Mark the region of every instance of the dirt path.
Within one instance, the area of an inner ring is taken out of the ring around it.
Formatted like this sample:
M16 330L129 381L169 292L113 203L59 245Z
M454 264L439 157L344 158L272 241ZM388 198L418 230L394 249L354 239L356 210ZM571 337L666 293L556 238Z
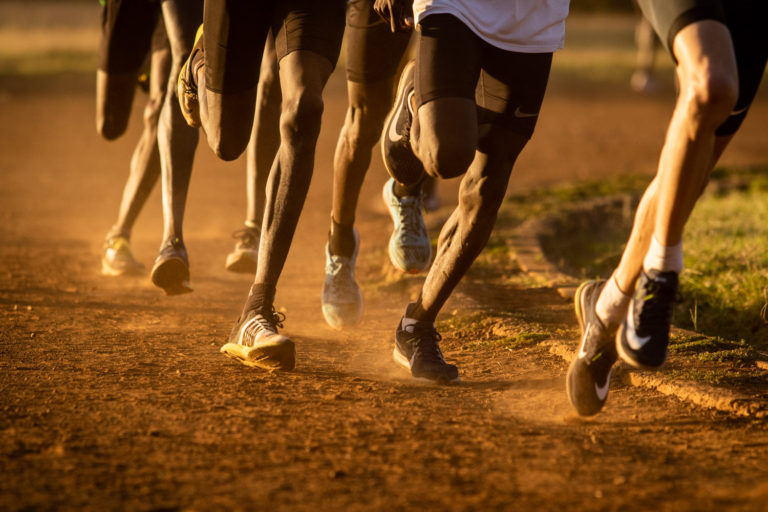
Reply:
M366 309L361 328L338 333L325 326L319 308L324 242L330 206L331 157L345 106L344 86L337 73L329 86L312 190L277 295L287 315L286 333L298 341L299 359L295 373L271 374L244 368L217 353L242 303L250 278L225 273L222 263L244 214L243 163L223 164L201 147L190 196L185 237L191 254L193 294L167 299L145 279L113 279L98 275L100 243L112 220L139 125L135 116L129 135L110 145L98 139L93 130L91 90L81 87L0 94L0 177L0 509L283 510L618 510L764 510L768 501L768 429L765 423L737 420L685 406L675 400L615 383L606 412L589 421L575 417L564 396L565 365L538 346L511 352L497 349L460 350L465 340L446 338L447 358L459 364L464 384L450 388L416 384L390 360L393 329L414 286L377 287L373 275L387 275L386 244L390 224L378 197L385 173L375 160L361 200L359 224ZM535 139L519 162L515 187L653 168L670 100L607 95L600 108L554 89ZM487 306L545 318L549 332L574 332L571 309L554 291L473 279L467 280L445 310L475 311ZM764 162L768 104L762 102L726 160L735 163ZM160 239L160 207L157 193L134 229L134 253L149 266ZM444 202L455 192L455 182L442 188Z

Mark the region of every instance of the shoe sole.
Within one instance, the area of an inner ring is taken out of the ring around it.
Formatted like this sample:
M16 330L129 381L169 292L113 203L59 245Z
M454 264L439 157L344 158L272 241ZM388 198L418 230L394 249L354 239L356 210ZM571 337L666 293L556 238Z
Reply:
M188 265L180 258L170 258L157 263L153 267L151 274L152 283L157 287L163 289L167 296L179 295L193 292L189 282L190 275Z
M624 362L633 367L639 369L651 371L657 371L662 369L666 365L668 353L665 353L665 357L661 363L657 365L649 365L639 362L634 356L625 346L623 340L624 338L625 324L623 321L616 334L616 348L619 356Z
M585 385L577 386L572 383L576 378L576 367L580 362L577 351L576 357L570 363L566 378L566 392L571 404L576 410L580 416L593 416L602 410L605 402L595 401L588 407L579 406L586 401L579 398L575 392L575 388L583 389ZM578 349L581 350L581 345L586 327L584 318L585 306L583 303L584 289L595 281L586 281L580 285L574 295L574 306L575 312L580 329L581 335ZM594 384L591 380L586 387Z
M418 381L435 384L457 384L461 382L460 376L458 376L454 379L450 380L442 379L430 379L423 377L416 377L411 374L411 378ZM402 354L398 351L396 345L393 351L393 358L395 362L406 369L411 373L411 368L410 361Z
M274 371L289 371L295 369L295 345L292 340L284 339L277 343L261 345L257 347L247 347L234 343L227 343L221 347L220 351L227 356L247 366L259 368Z
M353 327L359 324L362 314L362 294L360 294L360 303L355 314L338 314L339 309L328 303L323 303L321 306L323 316L327 324L332 328L336 330L341 330L349 327Z
M257 260L243 252L233 252L228 255L225 265L226 270L235 273L249 273L254 274L257 269Z
M184 103L186 100L186 90L185 81L182 76L186 75L188 68L191 64L192 52L190 52L179 73L177 81L177 96L179 103L181 113L189 127L196 128L201 126L201 122L199 110L199 98L196 103L196 107L191 108ZM203 25L198 28L192 49L196 46L203 33ZM200 93L198 89L198 98Z
M385 138L391 124L397 111L393 107L387 115L382 132L382 140L380 146L382 155L382 159L386 169L390 176L393 176L392 171L388 163L385 150ZM401 74L398 84L396 97L393 105L399 105L402 101L402 97L405 91L405 78L407 75L415 65L415 61L410 61L404 68Z
M427 270L431 264L432 256L432 248L430 243L428 262L423 268L409 268L399 262L395 254L395 245L391 236L388 245L388 255L393 266L400 271L407 274L418 274ZM382 190L382 197L393 224L395 223L395 217L392 205L387 190L387 185Z

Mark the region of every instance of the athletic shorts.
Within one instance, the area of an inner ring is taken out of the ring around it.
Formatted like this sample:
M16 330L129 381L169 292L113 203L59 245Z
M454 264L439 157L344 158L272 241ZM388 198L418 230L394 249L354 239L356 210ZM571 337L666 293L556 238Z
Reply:
M552 60L552 53L520 53L503 50L493 46L481 39L457 18L449 14L431 14L420 22L420 33L415 80L415 92L417 107L441 97L461 97L475 100L478 108L478 123L499 125L527 138L532 136L546 89Z
M406 51L411 38L411 32L400 32L392 33L389 26L373 9L374 0L350 0L347 7L346 24L347 39L346 44L346 66L347 80L351 82L364 83L374 83L393 78L396 74L401 60Z
M301 50L316 53L324 57L334 66L338 59L344 31L346 0L277 0L257 2L253 0L206 0L204 15L204 35L206 88L214 92L237 93L256 87L267 33L271 29L274 36L278 62L291 52Z
M114 74L122 74L137 73L144 63L152 46L153 35L160 19L160 2L156 0L108 0L102 11L102 34L99 48L98 63L98 68L103 71Z
M724 23L730 30L736 56L739 82L739 96L731 116L715 131L718 136L733 135L740 127L759 87L768 59L768 38L765 33L768 16L768 1L759 0L638 0L638 4L673 58L673 41L680 30L692 23L705 20L714 20Z

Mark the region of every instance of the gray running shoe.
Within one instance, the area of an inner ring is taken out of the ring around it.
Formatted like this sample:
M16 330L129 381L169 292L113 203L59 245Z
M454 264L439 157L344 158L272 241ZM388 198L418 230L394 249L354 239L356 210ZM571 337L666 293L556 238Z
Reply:
M353 255L349 258L330 254L329 244L326 244L325 252L326 256L325 277L322 293L322 311L327 323L334 329L340 329L358 324L362 313L363 301L362 293L355 279L355 266L359 243L358 233L354 229L355 247Z
M388 247L391 261L398 270L408 273L418 273L424 271L430 264L432 251L431 244L422 215L422 201L421 196L408 196L400 198L395 195L394 190L395 179L390 178L384 186L382 195L394 224Z
M227 255L225 266L226 270L237 273L248 273L252 274L256 272L258 259L258 253L260 238L260 229L246 226L242 229L233 232L232 237L238 240L233 251Z
M403 327L405 318L402 318L397 327L393 355L395 362L410 370L412 376L417 379L444 384L460 382L459 372L456 366L446 362L439 347L439 343L442 338L430 322L410 322L407 326Z
M102 257L102 274L110 276L133 275L141 274L145 269L144 265L136 260L132 253L128 237L124 235L109 235L104 242L104 251Z
M577 289L574 299L575 310L582 335L578 354L569 367L566 384L569 400L580 415L589 416L596 414L601 410L607 398L612 368L617 359L617 355L614 340L614 333L605 327L595 312L595 305L606 281L587 281Z
M295 346L293 341L277 332L277 327L282 327L285 316L272 308L271 312L266 314L256 311L250 311L235 324L226 344L221 347L221 352L245 365L270 370L281 370L288 371L295 368Z

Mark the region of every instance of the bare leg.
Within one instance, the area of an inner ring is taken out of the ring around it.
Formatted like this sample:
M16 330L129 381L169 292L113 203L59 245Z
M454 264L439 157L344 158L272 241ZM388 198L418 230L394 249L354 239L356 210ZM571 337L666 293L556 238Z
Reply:
M729 141L729 137L715 138L715 130L727 117L735 103L738 88L735 59L728 29L718 22L702 21L685 27L675 38L674 49L677 58L681 90L662 151L657 176L646 191L639 207L630 240L615 274L618 286L627 294L632 292L652 236L660 243L666 246L676 245L681 241L684 226L709 177L712 168Z
M307 51L294 51L280 61L280 79L283 101L280 121L281 143L268 180L266 201L255 283L274 290L286 259L312 176L316 143L319 133L323 108L322 91L333 68L331 62L318 54Z
M192 291L188 284L189 266L186 251L183 244L183 218L196 145L199 137L197 129L189 128L179 110L176 88L176 78L192 47L196 29L202 17L202 4L177 0L164 0L161 5L172 52L172 66L164 105L161 114L158 136L158 143L161 161L163 191L163 241L160 252L152 271L152 282L170 295Z
M494 226L498 210L503 201L512 168L517 157L527 142L525 138L517 134L488 125L480 126L481 147L475 153L475 157L461 183L458 205L441 230L436 257L424 283L419 300L410 313L411 318L432 323L455 287L485 246Z
M270 33L265 45L256 97L256 114L246 155L246 184L247 206L245 226L232 234L238 240L233 251L226 256L225 268L232 272L255 274L257 266L260 233L266 199L265 192L268 176L280 143L279 126L281 94L274 40Z
M130 164L130 174L125 185L118 215L117 221L110 230L111 233L130 236L135 221L160 176L160 168L159 153L157 143L158 121L161 108L164 102L171 62L171 55L169 47L152 52L151 61L149 98L143 114L144 128L140 139L134 151Z

